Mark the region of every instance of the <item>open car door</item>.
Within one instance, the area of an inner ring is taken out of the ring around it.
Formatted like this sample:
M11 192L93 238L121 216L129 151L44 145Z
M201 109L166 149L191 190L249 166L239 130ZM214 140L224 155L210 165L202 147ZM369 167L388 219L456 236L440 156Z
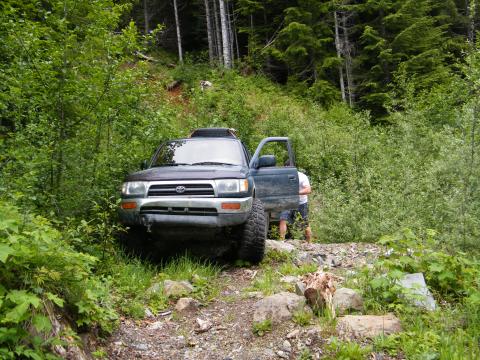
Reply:
M289 209L297 209L299 202L299 184L298 173L295 164L294 153L289 138L285 137L270 137L262 140L258 146L250 162L251 173L254 179L256 197L260 199L263 203L266 211L279 211Z

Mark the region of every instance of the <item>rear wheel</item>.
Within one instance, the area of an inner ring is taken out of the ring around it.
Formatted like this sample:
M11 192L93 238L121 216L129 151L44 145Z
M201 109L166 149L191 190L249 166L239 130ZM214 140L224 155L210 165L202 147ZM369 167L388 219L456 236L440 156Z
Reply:
M260 200L254 198L252 208L246 222L239 228L239 245L237 255L237 257L241 260L247 261L254 264L257 264L262 261L265 251L266 229L266 225L265 212L263 204Z

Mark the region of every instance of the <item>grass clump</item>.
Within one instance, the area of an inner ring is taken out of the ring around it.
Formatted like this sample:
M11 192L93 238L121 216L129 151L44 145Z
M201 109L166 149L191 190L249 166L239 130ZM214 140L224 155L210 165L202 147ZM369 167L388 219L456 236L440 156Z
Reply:
M273 249L268 251L267 251L263 260L261 264L261 266L266 265L274 265L280 263L290 263L293 261L293 257L294 257L292 253L288 253L284 251L280 251Z
M312 320L313 316L312 317L312 312L304 310L300 310L293 313L293 317L292 318L295 323L301 326L306 326L310 324Z
M252 327L252 330L254 334L261 337L262 336L266 334L264 333L271 331L272 329L272 322L270 319L266 319L266 320L259 322L254 323Z
M265 295L271 295L277 292L282 289L282 284L280 280L280 275L274 267L268 266L263 269L261 274L256 277L253 281L251 286L246 288L245 291L261 291Z
M220 287L216 280L220 272L220 267L204 260L196 259L187 255L185 255L174 259L165 264L161 267L161 271L156 278L157 281L167 279L180 281L185 279L194 285L195 290L192 296L202 301L210 301L218 295Z
M299 276L314 272L318 269L318 265L314 263L304 264L303 264L299 266L296 265L291 262L288 262L284 263L280 266L279 271L282 275L289 276L287 275L295 276Z
M325 349L328 354L324 359L333 360L364 360L368 359L372 351L372 346L367 346L363 347L357 343L352 341L342 341L335 337L332 337L330 343L326 345Z
M110 270L113 287L112 292L115 301L121 312L135 318L143 318L145 313L145 307L156 300L156 296L147 291L151 284L157 273L157 269L152 265L135 258L130 258L119 254L117 261L112 261Z
M112 293L117 307L123 314L137 318L143 318L147 307L154 313L164 310L171 304L171 299L167 298L163 292L163 281L168 279L179 281L185 280L190 282L195 289L191 296L203 302L207 302L216 297L219 291L219 285L216 280L221 268L210 263L186 255L172 259L164 264L156 265L134 258L118 255L111 265L109 272L112 283Z

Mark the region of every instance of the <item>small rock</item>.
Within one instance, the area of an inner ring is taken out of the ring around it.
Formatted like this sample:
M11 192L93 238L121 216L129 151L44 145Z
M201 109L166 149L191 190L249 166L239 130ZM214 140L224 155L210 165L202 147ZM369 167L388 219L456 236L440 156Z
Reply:
M270 240L266 240L265 245L267 250L272 251L272 250L281 252L290 253L296 250L295 246L288 243L282 241Z
M309 253L304 251L302 251L298 253L294 260L295 265L299 266L311 264L314 260L313 256Z
M123 342L121 341L115 341L113 344L116 346L123 346Z
M402 331L400 320L392 314L389 314L384 316L366 315L347 315L338 319L337 324L337 331L339 335L357 338L372 338L381 335L388 335Z
M245 276L249 279L252 280L257 275L258 271L259 270L255 270L245 269L244 272Z
M148 326L149 331L150 330L157 330L162 328L163 326L163 322L159 321L157 321L152 323Z
M199 341L195 339L191 338L190 338L187 343L189 346L194 347L198 345L199 343Z
M212 322L208 320L205 320L198 318L197 317L196 322L197 326L195 328L195 332L200 333L208 331L213 326Z
M289 355L283 351L280 350L275 353L279 356L277 357L279 357L283 359L288 359L289 357Z
M175 310L180 313L194 312L198 308L199 304L195 299L186 297L184 298L180 298L177 302L175 306Z
M280 281L284 283L293 284L299 281L297 276L284 276L280 278Z
M162 286L161 284L157 282L158 283L154 283L145 291L149 294L156 294L162 291Z
M403 278L399 280L399 284L402 288L406 290L404 295L407 299L410 302L414 305L425 309L433 312L436 308L436 303L425 282L424 277L422 273L415 273L413 274L406 274Z
M146 308L145 311L145 317L150 318L154 317L153 313L151 312L149 308Z
M133 346L132 347L137 350L142 351L147 351L149 348L147 344L140 343L138 344L133 344Z
M172 297L186 295L192 292L193 292L194 288L193 287L189 282L185 281L179 281L165 280L163 286L165 295L168 297Z
M315 340L319 339L321 336L321 332L319 328L311 328L313 329L309 329L306 333L306 336L308 339Z
M256 323L262 322L267 320L271 320L273 324L278 324L291 319L294 312L304 310L306 306L305 298L289 292L282 292L277 294L267 297L255 303L254 307L253 322Z
M286 338L289 339L295 338L300 334L300 330L298 329L296 329L292 331L286 335Z
M292 351L292 347L291 343L287 340L285 340L282 345L282 350L288 353L290 353Z
M251 292L247 292L246 295L248 298L253 298L262 299L263 297L263 293L259 291L253 291Z
M333 296L333 304L337 310L341 313L345 312L347 310L351 309L355 310L359 310L359 311L363 309L363 300L361 296L355 291L351 289L347 288L341 288L337 289Z
M271 349L268 348L264 350L264 353L267 359L271 359L275 358L275 352Z
M304 296L306 288L304 283L300 281L298 281L295 285L295 293L300 296Z
M330 267L337 267L341 265L341 262L339 260L332 256L327 256L325 260L325 264Z
M181 349L186 347L187 346L187 342L184 336L182 335L177 337L177 348Z

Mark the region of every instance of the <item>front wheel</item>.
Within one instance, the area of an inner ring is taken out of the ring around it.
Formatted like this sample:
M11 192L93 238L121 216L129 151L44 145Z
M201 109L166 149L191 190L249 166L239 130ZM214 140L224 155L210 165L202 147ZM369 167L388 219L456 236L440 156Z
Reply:
M237 255L237 257L241 260L247 261L253 264L257 264L262 261L265 251L266 229L266 225L265 212L263 204L259 199L253 199L252 208L246 222L239 228L239 245Z

